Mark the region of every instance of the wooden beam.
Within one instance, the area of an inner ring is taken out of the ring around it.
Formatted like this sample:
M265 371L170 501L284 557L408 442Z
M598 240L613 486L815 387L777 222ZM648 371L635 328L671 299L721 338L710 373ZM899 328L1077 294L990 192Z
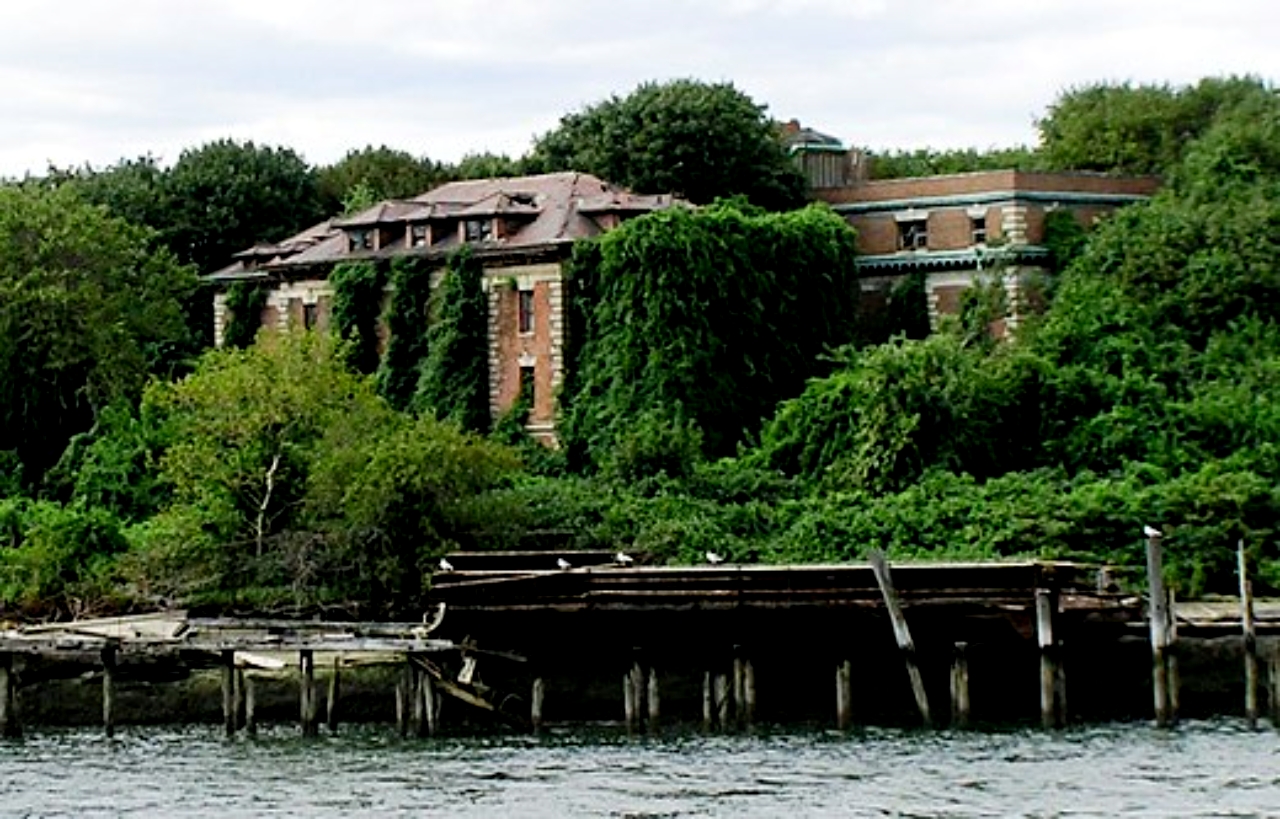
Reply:
M228 737L234 736L236 729L235 668L235 651L225 650L220 653L220 676L224 735Z
M890 618L896 641L905 662L912 690L922 722L927 726L932 724L932 720L927 696L916 659L916 651L905 616L903 615L893 583L885 553L879 549L872 549L868 556Z
M969 669L967 651L967 642L957 642L954 646L952 659L950 679L951 703L951 722L953 727L962 729L970 726L971 716L971 707L969 683Z
M12 654L5 653L0 655L0 736L7 738L16 738L21 736L21 727L19 718L15 679L14 659Z
M1042 726L1049 729L1061 726L1057 694L1059 677L1057 641L1055 631L1055 624L1057 604L1056 595L1048 589L1036 589L1035 594L1036 623L1040 658L1040 697Z
M1245 713L1247 722L1250 729L1256 728L1258 716L1258 664L1252 586L1248 573L1244 540L1239 538L1237 546L1238 568L1245 676Z
M108 738L113 737L115 732L114 698L115 699L114 683L117 647L113 641L109 641L101 650L102 674L102 706L103 722L105 733Z
M1167 653L1170 642L1168 632L1169 626L1168 600L1163 579L1162 540L1161 534L1150 529L1146 542L1146 551L1149 594L1149 623L1152 654L1152 679L1155 723L1160 727L1168 727L1172 722L1170 703Z

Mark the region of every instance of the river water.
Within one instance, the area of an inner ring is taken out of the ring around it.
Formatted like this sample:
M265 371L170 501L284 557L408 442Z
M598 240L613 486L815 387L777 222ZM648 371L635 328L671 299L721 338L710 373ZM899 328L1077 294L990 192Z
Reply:
M1249 732L1237 721L1187 723L1168 733L1137 724L1094 726L1061 733L1026 732L960 733L875 730L845 735L819 731L712 737L691 735L630 739L611 730L553 732L540 738L514 737L400 741L383 728L345 728L338 736L305 742L286 727L270 730L255 739L223 740L214 727L125 728L111 741L90 730L31 731L25 739L0 744L0 817L139 817L359 816L555 817L844 816L893 817L1221 817L1280 816L1280 736L1269 729Z

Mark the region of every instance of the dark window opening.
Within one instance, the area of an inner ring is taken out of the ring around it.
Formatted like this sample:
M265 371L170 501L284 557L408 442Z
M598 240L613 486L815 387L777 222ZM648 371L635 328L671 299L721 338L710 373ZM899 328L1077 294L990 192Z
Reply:
M303 304L303 325L306 330L311 330L316 328L318 320L318 304Z
M987 240L987 228L985 216L971 219L971 232L972 244L985 244Z
M492 234L492 224L491 220L483 219L471 219L464 221L464 232L465 240L469 242L480 241L485 241L491 238Z
M373 232L370 230L355 230L348 233L349 245L349 250L354 251L373 250Z
M899 250L907 250L927 249L928 240L927 219L922 219L898 222Z
M520 290L518 293L518 331L523 334L532 332L534 328L534 294L532 290Z
M415 224L410 226L410 247L420 247L428 244L428 226L424 224Z
M531 366L521 366L519 372L519 387L517 397L517 405L521 406L525 412L531 414L533 408L535 392L535 368Z

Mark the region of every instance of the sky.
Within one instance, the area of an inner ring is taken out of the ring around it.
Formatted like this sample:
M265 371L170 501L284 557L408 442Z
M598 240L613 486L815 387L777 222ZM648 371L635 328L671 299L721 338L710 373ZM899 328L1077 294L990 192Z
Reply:
M98 167L145 154L171 164L184 149L225 137L293 148L314 164L332 163L353 148L383 144L443 162L484 151L520 156L562 116L646 82L686 77L734 84L780 120L794 119L852 144L877 149L1000 147L1035 143L1035 120L1066 89L1100 81L1189 83L1207 75L1250 74L1280 82L1280 4L1270 0L617 0L346 0L3 0L0 4L0 86L6 91L0 122L0 178L43 172L48 165Z

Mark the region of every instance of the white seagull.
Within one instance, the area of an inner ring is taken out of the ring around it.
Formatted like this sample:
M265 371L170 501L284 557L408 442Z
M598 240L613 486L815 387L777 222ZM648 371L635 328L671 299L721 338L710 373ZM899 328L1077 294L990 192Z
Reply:
M1162 532L1159 530L1149 525L1144 525L1143 529L1143 533L1147 538L1162 537Z
M453 566L445 557L441 557L438 564L439 570L445 572L451 572L455 570Z
M571 564L567 560L563 558L557 558L557 565L560 570L567 570L571 568Z
M714 565L722 563L725 558L721 555L711 551L706 551L705 556L708 563Z
M614 559L615 563L621 566L628 566L634 564L634 559L629 555L620 551L615 554Z

